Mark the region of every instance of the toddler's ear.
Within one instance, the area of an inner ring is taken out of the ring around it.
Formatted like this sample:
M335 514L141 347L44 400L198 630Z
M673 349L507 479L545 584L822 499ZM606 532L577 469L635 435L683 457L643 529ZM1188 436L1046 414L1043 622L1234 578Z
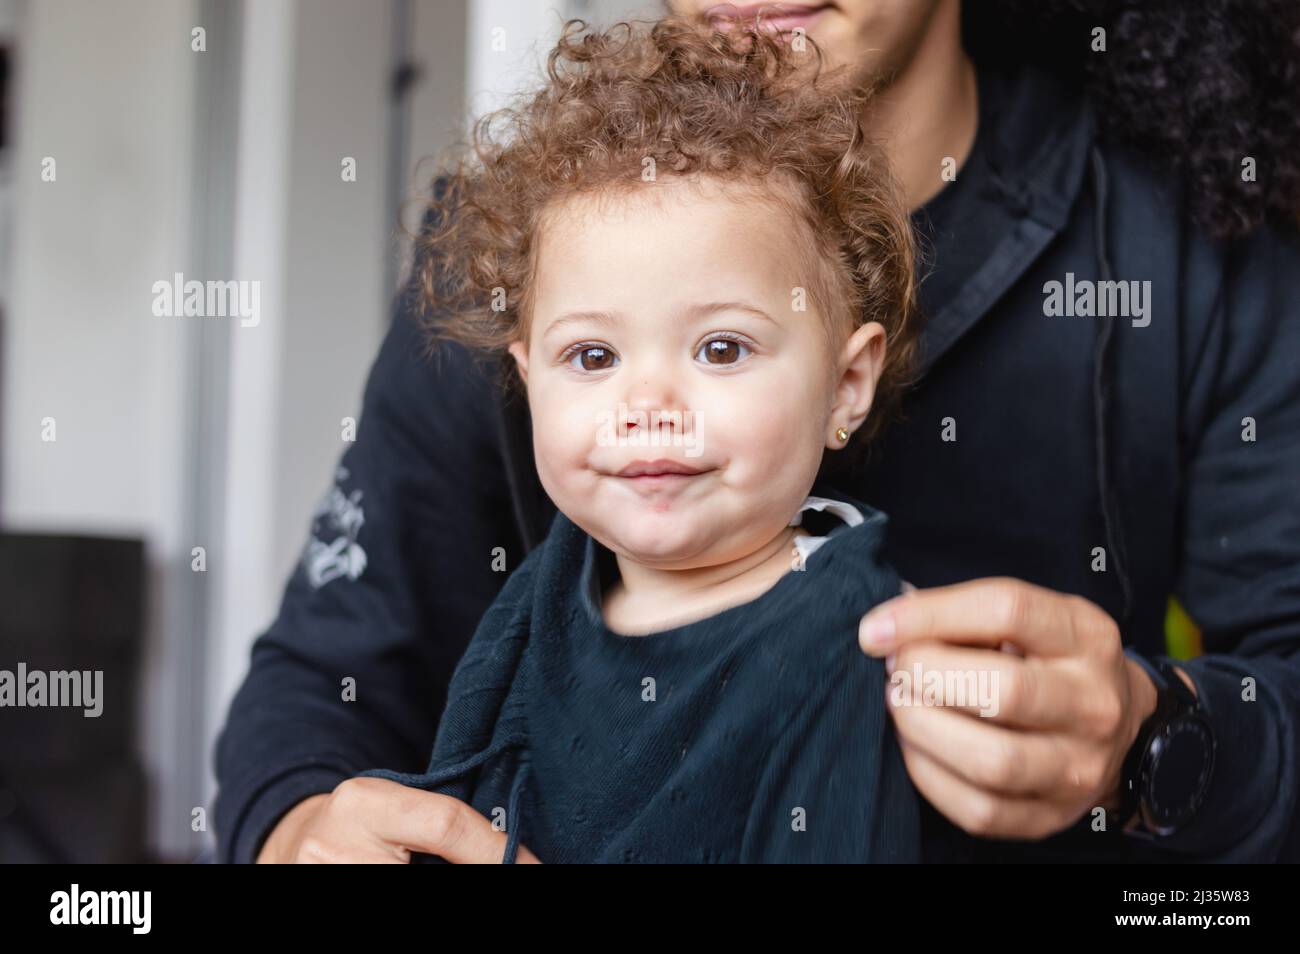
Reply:
M886 348L884 327L878 322L870 322L857 328L846 344L842 356L844 370L835 395L835 404L831 411L836 420L843 420L850 431L855 431L863 424L870 410L883 366Z
M527 346L521 341L517 340L509 344L508 349L509 353L514 357L520 377L524 384L527 385L527 377L528 361Z

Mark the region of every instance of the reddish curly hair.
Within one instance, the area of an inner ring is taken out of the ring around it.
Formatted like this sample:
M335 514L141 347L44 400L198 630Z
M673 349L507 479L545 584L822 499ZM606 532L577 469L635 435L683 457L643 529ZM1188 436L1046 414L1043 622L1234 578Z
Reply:
M708 178L745 189L788 210L804 234L808 298L825 318L829 343L843 342L859 325L876 320L886 329L886 358L869 417L852 442L866 445L895 414L903 392L914 380L917 328L913 235L904 202L878 145L861 126L871 90L852 84L846 70L825 71L822 50L807 36L802 50L770 31L716 29L700 17L669 16L653 21L624 21L601 31L580 20L569 20L548 59L543 88L477 121L465 152L446 163L435 181L424 230L416 240L411 288L431 352L441 338L498 354L514 340L527 340L538 239L545 212L570 197L651 188L660 177Z

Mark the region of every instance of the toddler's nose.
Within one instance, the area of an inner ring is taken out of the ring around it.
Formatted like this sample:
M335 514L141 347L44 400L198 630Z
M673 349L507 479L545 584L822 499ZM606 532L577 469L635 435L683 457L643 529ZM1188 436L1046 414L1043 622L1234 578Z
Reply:
M620 407L619 420L624 432L633 435L643 431L647 437L657 433L664 438L682 437L691 414L669 402L638 400L631 403L625 403Z
M620 425L629 436L639 434L649 440L658 435L662 441L680 440L688 428L690 416L683 404L681 393L671 375L643 373L634 377L629 375L630 382L619 410Z

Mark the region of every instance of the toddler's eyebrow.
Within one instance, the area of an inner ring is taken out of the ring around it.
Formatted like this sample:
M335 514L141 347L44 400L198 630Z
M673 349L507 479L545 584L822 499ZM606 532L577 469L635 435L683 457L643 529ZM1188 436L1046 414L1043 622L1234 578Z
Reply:
M776 324L777 322L766 312L754 305L743 301L724 301L691 305L683 311L683 319L694 320L723 311L740 311ZM579 311L564 314L552 320L548 325L544 334L549 334L566 323L585 320L600 324L617 324L621 316L606 311Z
M755 317L777 324L775 320L765 311L753 304L744 301L734 300L693 305L686 310L686 316L693 319L724 311L739 311L747 313Z
M580 321L588 321L599 324L617 324L618 320L612 313L600 311L579 311L565 314L554 319L547 325L544 334L550 334L565 324Z

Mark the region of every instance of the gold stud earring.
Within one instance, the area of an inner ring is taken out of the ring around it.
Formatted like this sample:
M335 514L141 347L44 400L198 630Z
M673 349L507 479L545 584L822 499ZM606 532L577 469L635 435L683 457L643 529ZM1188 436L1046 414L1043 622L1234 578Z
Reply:
M840 442L846 442L849 437L849 431L844 427L842 426L836 429L836 436Z

